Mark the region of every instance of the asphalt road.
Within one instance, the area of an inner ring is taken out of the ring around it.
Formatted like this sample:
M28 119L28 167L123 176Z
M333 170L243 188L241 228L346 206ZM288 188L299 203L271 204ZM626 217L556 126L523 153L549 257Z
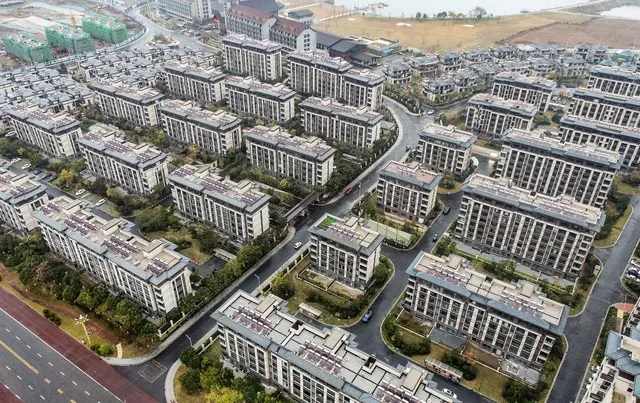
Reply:
M65 403L74 402L120 402L116 397L23 326L4 311L0 309L0 382L23 401L28 402L40 402L40 401Z

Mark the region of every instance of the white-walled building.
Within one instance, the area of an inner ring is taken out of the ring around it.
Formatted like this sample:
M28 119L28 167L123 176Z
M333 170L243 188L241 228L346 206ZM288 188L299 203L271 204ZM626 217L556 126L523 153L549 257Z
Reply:
M424 223L427 218L437 203L437 191L442 175L425 169L416 161L409 164L394 161L390 161L378 171L377 198L377 204L380 209L386 212L398 215L410 221Z
M177 213L186 218L195 221L211 223L215 228L240 241L249 241L255 239L269 228L269 202L270 196L253 189L256 185L248 180L243 180L237 183L219 176L210 165L193 166L185 165L169 175L169 180L172 186L172 194Z
M288 82L290 87L295 91L302 94L324 98L342 99L343 75L350 71L354 67L342 58L332 57L323 52L315 51L313 52L292 52L287 57L289 65L289 73Z
M214 15L214 11L212 5L212 0L157 0L157 7L165 12L168 16L194 24L205 23L210 21Z
M190 278L191 271L188 267L189 259L176 252L176 246L164 240L153 240L149 242L131 233L134 224L118 217L108 221L84 209L82 200L72 200L65 196L61 196L40 207L33 214L50 250L69 261L115 291L121 292L135 301L148 311L162 315L178 307L180 300L192 293Z
M4 111L9 118L9 121L15 132L17 138L37 148L48 155L59 158L71 157L78 153L77 139L81 132L80 122L65 112L54 113L43 110L36 106L21 108L9 108Z
M513 100L536 105L538 108L538 112L543 113L547 111L551 97L557 85L554 80L538 77L532 77L508 72L504 72L494 76L492 94L501 98Z
M79 148L84 158L88 171L112 184L123 188L129 192L141 194L151 194L156 185L166 185L168 173L167 166L167 156L156 147L147 143L135 144L128 142L116 128L102 127L94 125L89 132L82 135L78 141Z
M105 84L93 84L92 87L95 93L95 99L101 110L105 115L126 120L140 126L154 126L159 123L158 114L158 106L160 102L164 97L161 93L154 89L149 87L140 87L120 82Z
M246 75L255 77L262 81L271 81L280 80L283 74L282 67L282 45L271 41L254 39L245 35L240 35L233 34L222 37L221 41L223 48L225 68L230 73L244 76Z
M329 214L326 214L307 230L311 233L311 269L323 275L333 279L347 286L363 290L369 286L376 267L379 262L381 254L381 246L384 236L360 225L358 217L352 217L346 220Z
M176 94L181 97L195 100L201 102L216 104L221 102L224 96L224 81L226 74L216 67L208 66L192 66L186 63L181 63L175 62L165 64L163 68L165 75L165 79L168 90Z
M508 100L489 94L476 94L469 101L466 119L466 128L475 134L496 137L501 137L506 130L513 128L528 130L533 129L533 120L538 110L535 105L513 100Z
M29 232L37 228L37 223L33 217L32 212L49 201L45 186L36 181L33 176L26 174L16 174L9 170L0 169L0 221L6 224L12 228L23 233ZM2 161L3 166L7 161Z
M590 90L596 90L615 95L626 97L640 97L640 72L617 66L608 66L596 65L590 69L588 81L586 88Z
M267 84L250 77L242 78L243 77L229 76L225 82L226 95L228 108L230 112L242 118L252 118L259 119L268 124L273 122L280 123L285 123L294 117L295 113L295 106L294 102L296 93L282 83L274 84Z
M596 90L574 89L568 115L581 118L592 119L600 122L633 128L640 128L640 97L623 97Z
M173 140L188 146L193 145L208 152L223 155L230 150L240 147L242 141L241 120L234 115L222 110L214 112L202 108L189 101L166 100L161 103L159 109L163 130L168 137Z
M334 158L336 150L328 145L325 141L317 137L301 137L291 135L279 126L271 127L257 126L244 132L248 157L250 164L266 171L277 175L291 178L297 182L310 186L324 186L330 178L334 169Z
M382 106L384 83L385 79L383 75L376 73L371 70L359 69L352 69L342 75L342 83L341 100L348 105L358 107L366 106L373 110L377 110Z
M418 134L419 138L418 143L418 159L425 166L438 172L451 172L457 174L463 174L469 167L471 159L471 149L477 138L478 137L468 132L462 131L457 129L452 125L447 127L429 123Z

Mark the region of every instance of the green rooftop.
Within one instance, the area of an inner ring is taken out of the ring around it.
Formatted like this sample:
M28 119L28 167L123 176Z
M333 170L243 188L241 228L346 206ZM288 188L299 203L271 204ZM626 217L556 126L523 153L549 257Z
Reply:
M335 217L329 216L328 216L317 226L320 228L324 230L327 230L331 225L337 221Z

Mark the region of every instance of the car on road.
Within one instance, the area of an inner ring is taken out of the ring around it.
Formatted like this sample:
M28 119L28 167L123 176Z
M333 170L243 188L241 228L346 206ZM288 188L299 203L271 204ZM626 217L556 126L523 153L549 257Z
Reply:
M76 197L77 196L80 196L84 194L87 191L84 189L79 189L79 190L75 192Z
M428 115L432 115L436 112L432 109L428 111L427 114Z
M433 241L436 242L438 240L439 236L437 233L433 235Z
M105 203L105 199L101 199L96 202L96 206L100 206L104 204Z
M349 195L350 194L353 192L353 188L351 187L349 187L349 189L348 187L344 193L345 195Z
M364 314L362 318L362 322L367 323L371 318L373 314L374 313L370 310Z
M24 170L26 170L30 168L31 166L31 164L29 163L25 164L21 167Z
M302 246L302 242L296 242L294 245L294 249L298 249Z
M457 399L457 395L452 391L446 388L445 388L441 391L445 394L452 397L453 399Z
M15 158L11 160L11 163L16 163L20 161L20 158Z
M450 206L447 205L447 207L446 205L443 211L443 214L446 215L450 212Z

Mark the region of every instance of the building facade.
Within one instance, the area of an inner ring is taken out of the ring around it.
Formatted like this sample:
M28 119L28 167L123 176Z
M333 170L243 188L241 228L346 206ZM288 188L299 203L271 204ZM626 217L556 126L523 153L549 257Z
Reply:
M343 75L351 70L353 66L349 63L342 59L337 57L331 57L322 52L292 52L287 57L289 65L289 86L295 91L302 94L324 98L342 99Z
M282 45L271 41L254 39L245 35L236 35L233 34L222 37L221 43L223 47L224 61L224 66L227 71L233 74L251 76L263 81L273 81L280 80L283 74L282 67Z
M595 236L600 230L604 221L604 216L599 208L579 203L569 196L551 197L517 187L507 178L492 178L474 173L465 183L462 203L455 231L455 238L464 243L487 252L525 264L535 271L571 278L577 277L585 261Z
M205 66L194 66L184 63L167 63L163 67L167 89L181 97L194 100L205 103L216 104L221 102L224 96L224 80L227 76L221 70L215 67Z
M536 105L538 108L538 112L543 113L547 111L551 97L557 85L554 81L545 78L533 77L507 72L503 72L495 76L492 91L493 95L506 99L513 100Z
M45 204L49 201L45 186L36 181L34 177L26 174L16 174L10 171L2 169L0 172L0 221L12 228L22 233L27 233L37 228L37 223L32 214L34 210ZM2 161L3 165L7 161Z
M95 93L95 99L101 110L105 115L126 120L140 126L154 126L159 123L158 116L158 106L160 102L164 97L161 93L154 89L149 87L139 87L120 82L116 82L111 84L94 84L92 87Z
M458 130L453 126L444 126L433 124L427 124L418 134L419 138L418 143L418 159L425 166L438 172L450 172L461 175L467 171L469 167L471 159L471 149L477 138L477 136L467 132Z
M228 109L232 113L242 118L252 118L259 119L268 124L273 123L285 123L294 117L295 113L295 106L294 102L296 93L281 83L275 84L267 84L250 77L245 78L230 76L225 82Z
M292 136L285 130L277 126L269 128L262 126L257 126L244 132L248 158L252 165L276 175L290 178L299 183L309 186L324 186L329 181L334 169L334 158L336 150L328 145L325 141L317 137L306 137Z
M255 239L269 228L269 202L270 196L253 189L255 183L245 180L237 183L223 178L213 171L211 167L207 165L197 166L185 165L169 175L169 180L172 186L172 194L177 213L186 218L191 220L210 223L218 230L237 240L248 241Z
M358 217L352 217L346 220L326 214L307 230L311 233L311 269L323 275L333 279L349 287L365 290L369 286L376 267L380 261L381 246L384 236L360 225Z
M640 73L626 68L614 66L609 66L595 65L590 70L587 86L588 90L595 90L624 97L640 97Z
M181 300L192 293L190 278L191 271L188 267L189 259L176 252L176 246L164 240L153 240L149 242L131 233L134 224L119 217L108 221L83 208L82 201L61 196L52 200L33 213L50 250L69 261L112 289L122 293L134 300L149 312L163 315L176 308Z
M373 110L377 110L382 106L384 81L384 76L369 70L352 69L342 75L342 83L341 100L346 104L351 106L360 107L365 106Z
M158 0L157 4L158 8L162 10L171 17L194 24L205 23L210 21L214 16L214 12L211 0Z
M571 103L569 109L569 115L581 118L592 119L604 123L633 128L640 128L640 98L632 97L623 97L601 92L603 91L577 89L573 91Z
M476 94L469 101L466 119L466 128L470 131L475 134L493 137L500 137L509 129L513 128L525 130L531 130L533 127L533 120L539 108L534 105L518 101L508 100L489 94Z

